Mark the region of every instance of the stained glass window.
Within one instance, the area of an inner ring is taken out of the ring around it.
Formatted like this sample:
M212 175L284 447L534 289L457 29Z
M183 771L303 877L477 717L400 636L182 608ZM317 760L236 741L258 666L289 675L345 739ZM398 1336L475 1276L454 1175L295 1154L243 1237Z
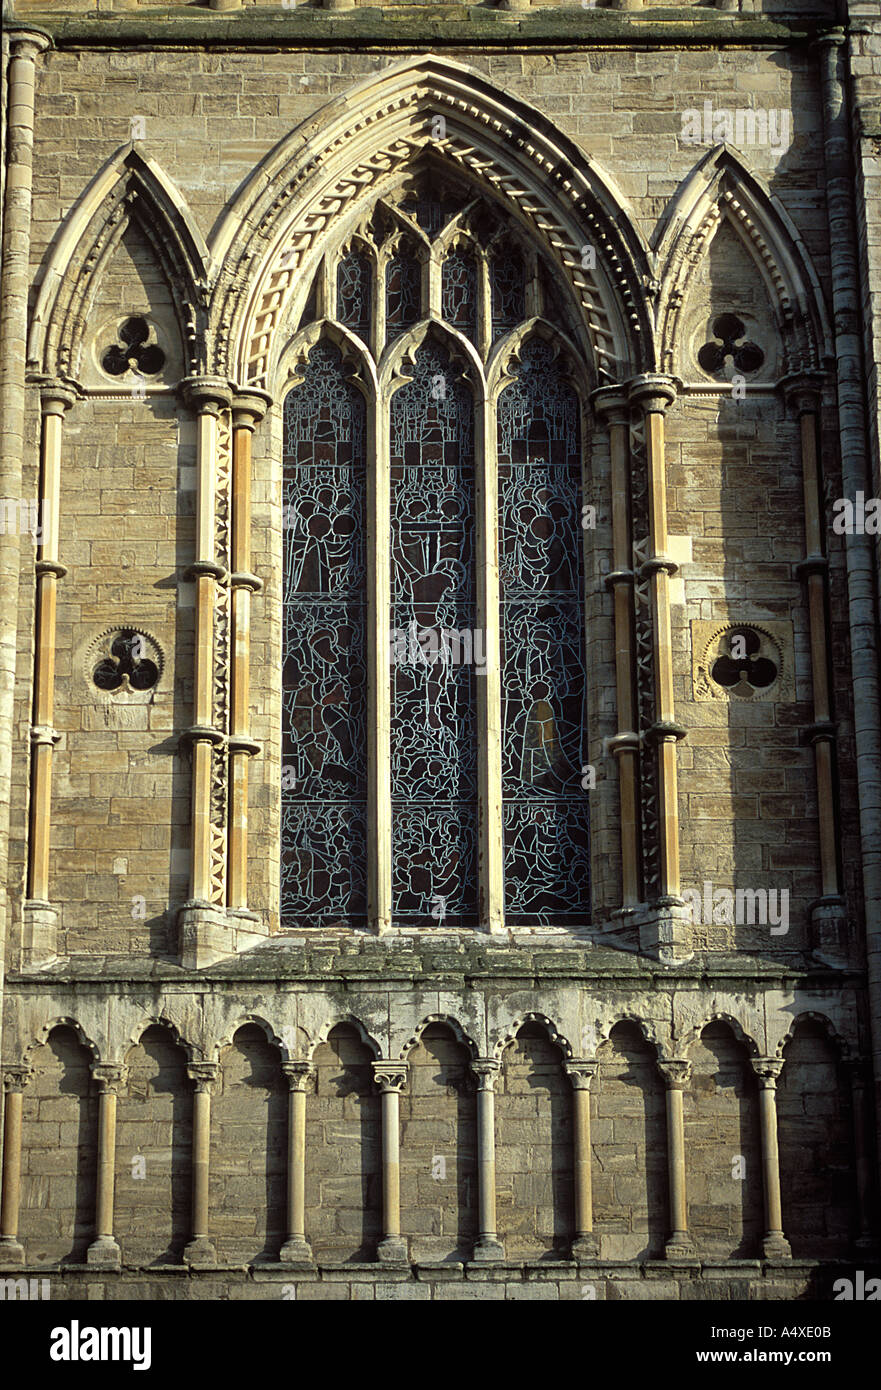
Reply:
M392 668L393 911L395 918L414 924L473 924L476 920L476 769L474 652L467 647L475 625L473 558L474 434L472 395L445 351L427 342L417 353L411 380L392 397L390 450L391 480L393 645Z
M386 269L386 317L387 341L391 341L419 321L421 314L421 267L416 256L401 250L388 262Z
M442 267L442 313L445 321L476 343L477 321L477 267L473 256L462 249L452 251L445 257Z
M546 343L535 339L524 348L514 382L501 395L498 412L500 512L500 574L502 598L503 772L506 908L511 924L552 924L586 916L589 903L588 809L581 783L585 744L585 676L580 510L581 473L578 400Z
M287 395L284 410L283 534L284 538L284 635L282 781L282 922L316 924L364 921L366 913L366 697L364 521L366 466L365 402L346 377L338 349L323 342L311 350L302 382Z
M522 323L525 319L526 281L523 257L514 247L503 244L492 257L490 264L490 275L492 310L492 325L494 342Z
M367 256L351 250L339 263L337 275L337 318L366 341L369 337L371 316L372 284L372 267Z

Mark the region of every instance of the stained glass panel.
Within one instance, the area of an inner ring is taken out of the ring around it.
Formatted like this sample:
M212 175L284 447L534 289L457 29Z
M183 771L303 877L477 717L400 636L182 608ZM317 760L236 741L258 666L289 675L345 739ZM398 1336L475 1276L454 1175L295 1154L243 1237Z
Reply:
M346 377L338 349L324 342L311 350L302 381L286 398L284 410L283 532L284 536L284 637L282 776L282 922L320 924L363 921L366 913L366 698L364 513L366 476L364 399Z
M392 645L392 755L394 914L412 924L472 924L476 919L476 759L474 713L474 583L472 553L474 477L474 428L472 394L443 350L427 343L417 353L411 380L392 397L390 435L393 623L396 639Z
M421 267L417 258L402 251L395 255L386 265L386 319L387 341L391 341L419 321L421 314Z
M476 343L477 317L477 270L474 257L466 251L456 250L447 255L442 265L442 315L445 321Z
M491 301L493 342L503 336L523 322L526 316L525 297L525 271L523 257L514 247L502 246L492 257L490 264Z
M513 924L553 924L587 916L589 904L588 807L581 781L585 752L585 674L582 589L581 474L578 400L546 344L535 339L524 348L514 382L500 396L498 415L500 511L500 574L502 598L503 761L506 909Z
M369 337L371 316L372 288L372 268L368 257L351 250L339 263L337 274L337 316L339 321L351 329L366 341Z

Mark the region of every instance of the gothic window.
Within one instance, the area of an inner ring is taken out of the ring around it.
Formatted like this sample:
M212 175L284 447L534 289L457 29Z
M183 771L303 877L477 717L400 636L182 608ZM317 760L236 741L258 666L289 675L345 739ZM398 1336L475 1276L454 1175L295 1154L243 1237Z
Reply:
M326 335L313 347L284 403L284 621L282 823L282 920L285 925L366 924L368 887L391 860L385 890L393 925L412 928L479 927L488 900L479 853L479 826L492 813L503 843L504 877L493 880L492 899L512 926L573 925L589 920L589 815L581 778L586 754L581 402L559 343L548 334L517 339L528 313L566 322L550 268L497 228L485 207L469 220L447 195L418 189L392 202L380 202L324 274L335 291L335 319L374 347L371 322L379 312L382 368L357 373L359 382L383 381L377 401L353 381L350 365ZM488 688L486 631L477 628L482 579L475 565L483 544L477 500L498 462L500 606L487 620L499 630L501 700L494 713L481 703ZM501 336L514 334L503 387L492 389L446 328L466 336L484 362ZM389 729L368 727L368 663L388 692ZM388 515L371 523L385 539L368 555L368 497L388 497ZM494 810L480 768L503 769ZM396 359L394 341L418 324L414 345ZM388 664L375 655L388 612ZM492 424L476 449L478 412ZM389 787L386 803L369 801L379 783ZM453 215L462 229L438 244ZM417 224L430 247L417 245Z
M366 478L365 403L358 389L347 380L338 349L324 342L312 349L301 382L286 397L284 413L283 531L284 543L284 633L282 784L282 920L363 922L366 910L366 695L364 498Z

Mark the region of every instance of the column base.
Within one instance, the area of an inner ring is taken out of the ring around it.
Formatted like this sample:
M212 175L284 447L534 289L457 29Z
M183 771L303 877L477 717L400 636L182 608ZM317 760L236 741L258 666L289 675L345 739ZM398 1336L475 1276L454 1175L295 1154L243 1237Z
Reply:
M763 1258L771 1260L790 1260L792 1256L790 1244L781 1233L774 1232L766 1235L762 1241L762 1252Z
M378 1261L384 1264L405 1264L409 1262L407 1243L403 1237L390 1235L383 1238L378 1244L376 1253Z
M59 911L56 905L40 900L26 900L22 905L22 926L21 967L25 969L42 964L57 957L57 939Z
M578 1261L593 1261L599 1258L599 1244L598 1239L593 1233L585 1233L576 1237L571 1246L571 1259Z
M314 1262L313 1253L308 1242L303 1236L289 1237L283 1244L279 1253L279 1261L287 1265L313 1266Z
M0 1237L0 1268L20 1266L24 1264L24 1248L15 1237Z
M817 899L810 907L810 917L813 941L812 954L817 961L836 969L846 969L849 963L848 954L848 925L846 905L840 896L828 896Z
M186 968L201 969L248 949L265 939L266 932L263 920L246 910L225 908L203 901L192 900L180 908L177 919L181 965Z
M694 1243L687 1231L674 1231L666 1241L664 1255L666 1260L676 1262L694 1262L696 1258Z
M505 1259L505 1251L503 1245L495 1234L488 1234L479 1237L476 1242L472 1254L472 1260L476 1262L486 1262L501 1261Z
M209 1239L205 1237L193 1239L186 1247L183 1254L183 1262L188 1265L202 1267L215 1265L217 1261L216 1251Z
M692 941L692 920L691 909L680 898L668 898L647 906L634 912L630 920L638 927L640 951L664 964L673 965L686 963L693 958Z
M88 1248L86 1255L86 1264L92 1267L120 1270L122 1260L120 1247L112 1236L104 1236L96 1239Z

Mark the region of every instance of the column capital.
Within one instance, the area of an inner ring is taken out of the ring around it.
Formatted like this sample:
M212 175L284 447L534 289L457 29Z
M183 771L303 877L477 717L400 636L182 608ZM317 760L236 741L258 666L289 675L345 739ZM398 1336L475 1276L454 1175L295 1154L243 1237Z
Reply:
M599 1070L599 1062L595 1060L572 1059L563 1063L563 1070L570 1079L573 1090L590 1091L592 1083Z
M34 1072L32 1067L24 1064L13 1064L5 1067L3 1073L3 1084L5 1093L22 1093L32 1079Z
M632 405L639 405L646 414L655 413L663 414L676 398L676 387L672 378L659 375L646 374L633 378L628 384L628 397Z
M25 29L16 29L8 32L8 37L11 57L35 57L52 46L52 39L48 32L41 29L29 27ZM29 54L28 49L33 50Z
M219 1072L219 1064L215 1062L196 1062L187 1064L187 1076L194 1083L195 1092L210 1092Z
M775 1089L784 1065L783 1059L774 1057L749 1057L750 1064L759 1082L760 1089Z
M617 384L596 389L590 394L590 401L596 416L605 419L608 424L626 424L629 420L629 406L628 391L626 385Z
M217 415L222 409L231 408L232 394L229 382L223 378L205 375L189 377L181 381L179 388L183 395L185 402L198 413Z
M118 1089L124 1081L126 1076L126 1068L120 1064L103 1062L93 1062L90 1068L92 1076L101 1091L105 1093L118 1094Z
M282 1061L281 1069L287 1079L290 1092L306 1092L307 1083L314 1077L314 1067L310 1061Z
M495 1084L501 1069L501 1064L498 1060L490 1058L476 1058L471 1061L471 1070L477 1081L478 1090L493 1092Z
M799 417L805 414L820 412L824 375L819 372L800 372L786 377L779 383L786 405Z
M681 1059L658 1059L657 1064L658 1070L665 1083L668 1091L684 1091L690 1079L692 1064L689 1060Z
M56 415L63 417L67 410L73 406L79 398L78 394L74 388L58 381L45 380L40 383L40 393L41 411L43 416Z
M273 404L273 398L267 393L254 388L245 392L233 392L231 406L233 414L234 428L243 428L253 432L256 427Z
M372 1066L375 1081L380 1087L383 1094L400 1094L407 1080L408 1066L405 1061L373 1061Z

